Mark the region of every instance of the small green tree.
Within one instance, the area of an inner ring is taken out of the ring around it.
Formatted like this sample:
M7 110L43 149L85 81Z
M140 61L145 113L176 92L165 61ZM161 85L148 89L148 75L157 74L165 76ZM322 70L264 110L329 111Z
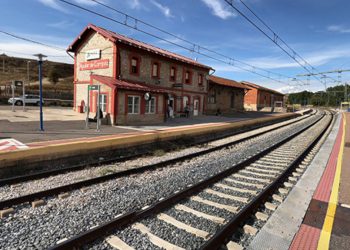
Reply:
M59 80L60 74L56 68L54 67L50 69L48 77L49 77L49 81L53 84L55 85L57 84Z

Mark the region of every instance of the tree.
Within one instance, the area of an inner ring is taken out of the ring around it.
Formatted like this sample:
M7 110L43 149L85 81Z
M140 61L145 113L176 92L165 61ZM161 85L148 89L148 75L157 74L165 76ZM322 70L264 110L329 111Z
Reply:
M55 85L58 83L60 76L60 74L56 67L52 67L49 72L49 76L48 74L49 80L50 82Z

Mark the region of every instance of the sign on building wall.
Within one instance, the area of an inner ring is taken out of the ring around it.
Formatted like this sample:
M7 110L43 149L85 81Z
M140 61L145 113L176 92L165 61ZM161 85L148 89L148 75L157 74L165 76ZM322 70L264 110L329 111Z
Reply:
M87 70L98 69L102 69L109 68L109 59L105 59L101 60L97 60L85 62L81 62L80 65L80 70L82 71Z
M89 50L85 52L86 54L85 53L85 58L88 62L88 60L100 59L101 57L101 50L99 49L92 49L94 50Z

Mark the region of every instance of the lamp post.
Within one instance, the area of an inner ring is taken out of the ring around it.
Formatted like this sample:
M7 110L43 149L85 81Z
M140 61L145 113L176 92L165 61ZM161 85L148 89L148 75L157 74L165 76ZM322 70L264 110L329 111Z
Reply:
M27 63L27 76L28 86L30 86L30 81L29 68L29 64L32 62L28 60Z
M42 99L42 59L46 57L48 57L42 54L35 54L34 56L38 57L39 73L39 84L40 102L40 131L44 131L43 122L43 118L42 103L43 105L42 101L43 97Z

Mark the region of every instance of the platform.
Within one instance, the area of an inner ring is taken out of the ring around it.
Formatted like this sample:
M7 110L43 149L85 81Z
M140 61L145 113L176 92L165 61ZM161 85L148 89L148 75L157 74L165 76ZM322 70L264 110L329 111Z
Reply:
M302 224L299 230L295 236L290 247L291 250L300 249L350 249L350 125L350 113L343 113L337 138L334 145L325 170L310 203Z
M290 192L285 200L278 207L247 248L250 250L263 250L267 249L292 250L300 249L304 250L323 249L350 249L350 195L350 126L350 113L343 113L338 116L328 137L303 175Z

